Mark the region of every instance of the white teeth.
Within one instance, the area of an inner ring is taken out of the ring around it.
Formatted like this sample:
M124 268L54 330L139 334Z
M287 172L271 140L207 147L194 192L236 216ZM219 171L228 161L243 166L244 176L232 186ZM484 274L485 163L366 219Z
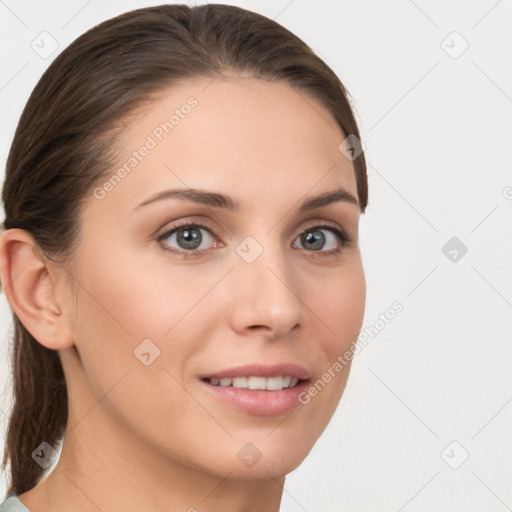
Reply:
M233 378L232 386L238 388L247 388L248 386L248 381L247 377L237 377Z
M291 376L280 376L267 378L258 376L252 376L248 377L218 378L213 377L209 379L210 384L217 386L228 387L233 387L241 389L262 390L267 390L271 391L280 390L293 387L298 383L299 379Z
M254 390L265 390L266 388L266 378L262 377L256 377L250 376L252 377L248 377L248 388Z
M288 376L284 376L286 377L283 377L283 387L290 387L290 382L291 384L292 377Z
M266 379L266 389L269 390L278 390L283 389L283 377L279 376L280 377L271 377Z

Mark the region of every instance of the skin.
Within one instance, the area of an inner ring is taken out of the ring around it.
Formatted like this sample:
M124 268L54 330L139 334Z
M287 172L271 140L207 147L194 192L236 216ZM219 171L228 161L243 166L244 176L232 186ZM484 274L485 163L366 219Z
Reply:
M0 241L1 275L9 302L25 326L45 346L59 351L68 384L70 416L60 460L50 475L19 498L32 512L67 511L278 511L286 475L302 462L332 417L345 388L350 366L346 366L308 403L278 416L259 416L237 410L203 391L198 375L242 364L295 362L309 369L314 383L357 338L363 322L366 288L358 240L359 206L342 200L299 215L296 208L303 199L341 188L358 198L353 167L337 148L345 136L322 104L285 84L234 76L198 81L163 91L139 116L132 118L119 140L120 167L168 115L194 95L199 104L120 182L101 201L89 193L82 213L79 249L64 267L43 258L29 233L16 229L5 231ZM242 205L238 213L181 199L168 199L132 210L151 196L168 188L190 188L226 193ZM186 257L162 250L164 246L184 250L175 235L158 242L157 237L180 220L208 223L212 230L202 230L201 255ZM331 231L324 228L325 246L315 251L301 244L300 233L327 220L355 237L353 244L343 247ZM255 262L247 263L234 250L249 235L264 249ZM159 348L161 355L146 367L133 352L147 337ZM246 468L236 454L249 441L263 454L255 465ZM70 289L67 271L71 272L77 293ZM338 246L340 254L325 254Z

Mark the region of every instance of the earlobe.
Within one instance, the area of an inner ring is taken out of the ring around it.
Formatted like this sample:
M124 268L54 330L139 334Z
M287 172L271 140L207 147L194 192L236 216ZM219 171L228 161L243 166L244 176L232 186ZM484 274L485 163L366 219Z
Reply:
M31 234L21 229L10 229L3 232L0 241L0 272L2 287L15 314L35 339L44 346L50 349L59 349L68 348L74 344L65 317L62 313L49 265L37 250L37 243Z

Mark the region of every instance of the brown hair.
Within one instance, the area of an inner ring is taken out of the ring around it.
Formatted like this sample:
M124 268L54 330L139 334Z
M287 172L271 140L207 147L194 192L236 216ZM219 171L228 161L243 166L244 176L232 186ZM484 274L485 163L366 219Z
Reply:
M124 119L162 89L197 78L218 76L227 71L265 80L286 82L298 91L318 100L331 112L345 136L354 135L359 140L359 131L344 87L333 71L299 38L276 22L256 13L238 7L216 4L199 6L164 5L131 11L97 25L79 37L56 58L37 83L21 115L8 157L2 197L6 216L4 229L21 228L31 233L42 252L55 261L69 259L77 245L81 209L86 196L107 173L114 160L112 145ZM44 471L31 456L34 451L43 441L55 448L65 436L68 414L68 398L65 378L58 352L41 346L13 313L14 333L12 348L13 406L8 426L3 463L4 472L9 459L11 472L8 494L21 494L36 486ZM365 158L362 152L353 162L361 212L366 210L368 195Z

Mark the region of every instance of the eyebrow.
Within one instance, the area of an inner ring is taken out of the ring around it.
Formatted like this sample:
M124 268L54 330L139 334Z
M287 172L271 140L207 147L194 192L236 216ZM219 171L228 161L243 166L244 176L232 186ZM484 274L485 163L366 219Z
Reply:
M190 189L171 189L160 192L150 197L135 207L134 211L158 201L175 198L188 200L196 203L218 208L223 208L232 211L240 211L240 203L229 196L221 193L188 188ZM343 188L338 189L308 198L302 202L298 208L298 213L303 213L310 210L328 205L335 202L345 202L359 206L358 200L351 194Z

